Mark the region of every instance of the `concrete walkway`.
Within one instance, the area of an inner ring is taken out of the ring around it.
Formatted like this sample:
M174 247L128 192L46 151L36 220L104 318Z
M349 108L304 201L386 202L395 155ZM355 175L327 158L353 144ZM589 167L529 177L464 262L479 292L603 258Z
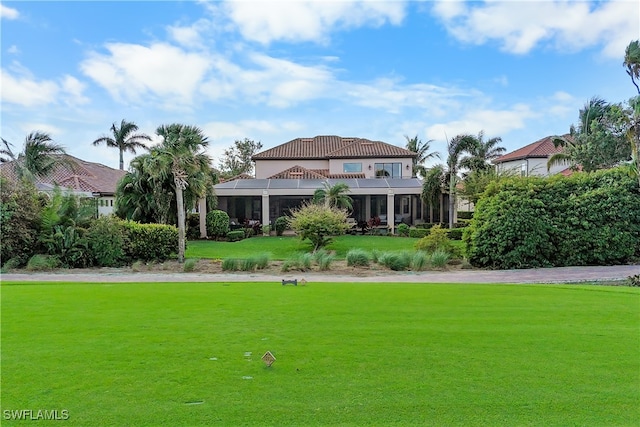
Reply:
M566 283L622 281L633 275L640 275L640 265L569 267L513 270L457 270L453 271L401 272L365 276L335 275L330 273L310 273L294 272L274 274L246 273L205 274L199 273L169 273L163 272L153 273L99 272L88 273L82 270L50 273L13 273L0 275L0 281L53 282L240 282L248 281L255 282L279 282L283 279L303 279L310 283L315 282L390 282L417 283Z

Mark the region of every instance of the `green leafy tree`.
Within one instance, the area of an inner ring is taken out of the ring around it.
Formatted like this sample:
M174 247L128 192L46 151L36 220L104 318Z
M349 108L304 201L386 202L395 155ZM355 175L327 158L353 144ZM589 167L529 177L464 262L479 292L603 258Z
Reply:
M66 152L63 146L54 142L48 133L36 131L27 135L25 139L23 150L16 155L11 149L12 145L2 137L1 139L3 146L0 150L0 161L5 162L13 162L16 174L21 179L25 179L35 183L37 178L42 178L47 176L58 166L62 164L68 163L68 161L64 156Z
M423 143L416 134L413 138L409 138L409 136L405 135L406 143L406 149L413 152L417 153L417 155L412 161L412 177L426 177L427 170L424 164L427 160L438 158L440 158L440 153L430 151L430 145L434 140L429 140Z
M254 167L252 161L252 156L261 150L263 146L260 141L256 142L245 137L244 140L236 140L233 146L225 150L222 158L219 164L219 168L223 176L228 178L242 174L253 174Z
M95 146L105 143L107 147L117 148L119 151L119 169L124 171L124 163L123 154L128 151L135 155L137 149L145 149L147 148L143 141L151 141L151 138L147 134L137 133L139 128L135 123L127 121L123 119L118 127L114 122L110 129L112 134L109 136L102 136L91 143Z
M635 40L630 42L625 51L624 61L623 64L626 69L627 73L630 77L639 94L640 94L640 88L637 83L635 79L640 79L640 47L639 40Z
M579 111L579 126L571 126L569 135L554 137L554 146L563 148L562 152L557 153L550 157L547 163L548 170L554 165L568 162L574 170L580 168L587 172L613 167L629 159L631 155L631 149L626 136L632 111L621 104L610 104L600 98L594 97Z
M151 154L143 154L133 159L130 163L128 173L121 178L117 185L115 201L115 214L121 218L143 223L177 223L177 213L171 208L176 206L171 202L175 199L170 188L172 184L170 176L161 182L153 177L148 167L151 160Z
M189 205L193 206L198 199L205 196L211 181L210 157L204 151L208 145L208 139L198 127L180 124L160 125L156 132L161 139L160 144L151 148L147 166L152 178L161 182L169 178L173 180L171 189L175 197L179 237L178 254L178 262L184 262L186 227L186 217L185 210ZM190 188L195 199L185 204L184 192L186 188Z
M463 178L463 186L459 190L460 194L468 200L475 204L477 204L483 193L491 183L515 176L518 172L513 169L508 169L503 171L497 172L495 168L489 169L473 170Z
M332 237L344 234L351 227L347 223L347 211L322 204L308 203L299 208L292 211L290 221L290 226L298 235L303 240L307 239L311 241L315 251L331 243Z
M344 183L338 183L332 186L327 182L323 182L323 188L318 189L314 192L313 199L314 203L319 203L323 204L327 207L334 207L342 209L352 209L352 198L346 194L350 191L348 185Z
M472 171L486 171L494 169L494 166L490 163L490 161L499 157L506 151L506 148L498 145L502 141L500 137L491 138L485 141L484 138L484 131L480 131L476 137L474 137L474 142L469 149L469 155L463 158L460 163L461 167L467 168Z

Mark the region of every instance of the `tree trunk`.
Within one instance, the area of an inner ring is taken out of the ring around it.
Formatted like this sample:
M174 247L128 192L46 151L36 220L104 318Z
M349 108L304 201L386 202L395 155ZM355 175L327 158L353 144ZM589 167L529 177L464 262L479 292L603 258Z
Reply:
M449 192L449 229L453 229L454 216L455 202L455 174L451 173L450 175Z
M184 263L185 257L185 227L186 229L185 221L185 217L183 195L183 189L181 183L178 179L175 179L177 211L178 223L179 238L178 247L178 263Z
M123 150L121 148L119 151L119 168L120 170L124 170Z

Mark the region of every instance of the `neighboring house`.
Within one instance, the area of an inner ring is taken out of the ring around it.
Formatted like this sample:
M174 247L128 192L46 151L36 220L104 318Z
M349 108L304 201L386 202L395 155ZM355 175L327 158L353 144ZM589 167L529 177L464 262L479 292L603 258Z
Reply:
M102 164L85 161L69 155L64 155L64 162L60 165L48 176L44 178L38 178L35 184L38 190L50 194L58 187L62 192L76 195L81 197L94 198L96 202L96 215L106 215L114 212L114 198L118 181L125 175L126 171L111 168ZM16 179L14 162L0 163L0 174L8 179Z
M552 166L549 171L547 168L547 162L552 155L562 151L562 147L555 147L553 143L554 136L548 136L526 146L497 158L492 162L496 165L498 172L508 171L510 170L522 176L547 176L561 173L566 174L570 173L569 167L570 165L566 162ZM563 136L568 138L568 135Z
M242 224L246 220L259 221L263 224L273 224L277 217L289 214L292 209L311 199L315 191L326 183L333 185L342 182L348 185L353 203L351 217L360 222L377 217L381 223L392 229L401 222L411 224L430 221L432 212L421 202L422 181L412 176L412 166L416 153L387 143L360 138L347 138L336 136L317 136L313 138L298 138L254 155L256 177L252 179L233 179L214 186L218 201L218 208L227 212L231 218ZM440 205L438 212L443 210Z

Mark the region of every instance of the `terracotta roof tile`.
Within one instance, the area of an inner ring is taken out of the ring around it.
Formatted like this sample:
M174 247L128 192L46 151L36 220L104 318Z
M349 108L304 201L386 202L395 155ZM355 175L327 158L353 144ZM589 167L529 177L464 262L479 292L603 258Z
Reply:
M497 164L509 161L531 158L545 158L562 151L562 147L554 147L553 140L558 137L554 136L548 136L537 141L519 149L504 155L494 160L493 163ZM569 137L568 134L563 137Z
M58 166L49 176L43 178L37 179L37 184L49 184L72 189L78 191L111 194L115 193L118 181L126 174L126 171L111 168L102 164L85 161L69 155L63 156L67 160L67 164ZM0 165L0 174L10 179L15 179L16 175L14 162L8 162Z
M315 171L310 170L297 165L290 168L269 177L267 179L325 179L328 177Z
M225 179L221 179L220 182L220 183L232 181L242 179L254 179L254 177L248 174L244 173Z
M361 138L333 136L317 136L313 138L298 138L252 156L253 160L311 159L347 158L364 157L415 157L417 154L403 148L379 141L372 141Z

